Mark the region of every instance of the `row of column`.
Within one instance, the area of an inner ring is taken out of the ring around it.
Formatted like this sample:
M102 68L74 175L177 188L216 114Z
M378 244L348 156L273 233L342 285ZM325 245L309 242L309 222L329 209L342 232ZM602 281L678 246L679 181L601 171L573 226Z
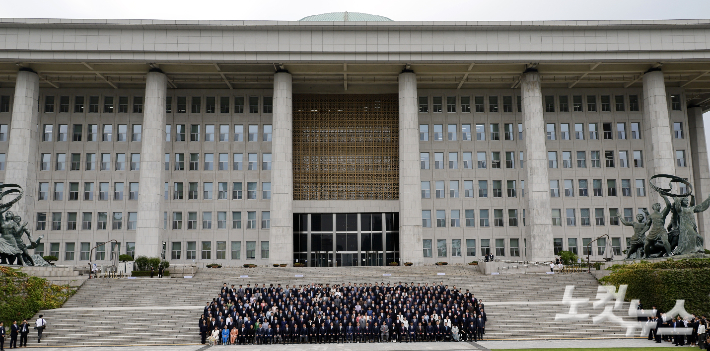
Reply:
M527 162L526 172L528 189L527 206L529 213L524 242L530 242L530 250L525 250L527 260L541 262L553 259L553 243L543 104L539 72L530 69L521 76L522 109ZM147 74L144 109L143 135L140 177L141 190L138 201L139 210L136 240L136 255L158 257L162 251L163 154L167 77L156 68ZM272 186L270 244L272 263L292 262L293 244L292 82L291 73L281 71L274 74L273 109L273 161L271 175ZM423 263L419 155L419 129L416 74L405 70L399 76L399 109L400 255L402 260L419 264ZM5 184L19 184L24 190L24 196L13 209L26 220L33 220L37 170L39 77L32 70L20 70L17 75L11 125ZM651 70L643 76L645 150L650 153L647 170L650 174L675 174L674 153L663 73L659 70ZM702 112L700 107L690 107L688 113L695 194L698 199L703 199L710 194L710 177ZM705 236L706 228L710 228L710 215L701 215L698 224L700 233Z

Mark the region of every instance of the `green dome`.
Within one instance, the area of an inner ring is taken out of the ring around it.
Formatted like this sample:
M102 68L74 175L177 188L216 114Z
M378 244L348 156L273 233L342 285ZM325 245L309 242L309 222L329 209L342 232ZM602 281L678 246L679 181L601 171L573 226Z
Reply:
M328 13L309 16L303 18L298 21L364 21L393 21L386 17L381 16L362 13L354 12L331 12L333 13Z

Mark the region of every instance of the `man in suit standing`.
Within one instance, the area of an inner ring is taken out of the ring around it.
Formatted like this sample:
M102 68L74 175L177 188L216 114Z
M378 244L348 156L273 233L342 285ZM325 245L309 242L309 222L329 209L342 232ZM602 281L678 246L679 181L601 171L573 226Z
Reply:
M2 321L0 321L0 351L4 351L4 343L6 334L5 331L4 325Z
M20 326L20 347L27 347L27 343L29 331L29 323L27 323L27 320L23 320L23 322Z
M17 348L17 342L19 331L19 326L17 325L17 321L13 321L13 323L11 327L11 331L10 338L11 336L10 345L9 349L10 348Z

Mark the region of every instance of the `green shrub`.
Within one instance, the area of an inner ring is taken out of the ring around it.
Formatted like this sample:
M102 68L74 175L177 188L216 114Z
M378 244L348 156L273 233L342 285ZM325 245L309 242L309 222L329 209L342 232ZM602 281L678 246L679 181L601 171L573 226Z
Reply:
M570 251L561 251L560 253L560 257L564 265L568 265L577 263L578 257L577 255Z
M43 256L43 259L49 263L51 264L53 262L58 260L57 256L49 255L47 256Z
M36 277L32 277L18 270L7 267L0 266L0 321L4 322L8 331L13 319L19 321L32 318L37 311L45 309L53 309L61 307L66 300L76 292L76 290L66 285L62 286L51 284L45 279Z
M600 280L603 284L618 286L624 284L628 285L626 296L626 300L639 299L644 306L655 306L662 311L667 311L673 308L676 300L685 300L685 308L689 313L697 315L710 315L710 259L685 259L677 261L670 259L662 262L651 263L644 261L626 265L615 265L609 268L612 272Z
M131 275L135 277L144 277L148 276L149 277L151 273L150 271L134 271L130 273L132 274ZM170 276L170 272L166 270L163 274L165 276ZM157 277L158 273L156 270L153 275Z
M149 270L149 259L145 256L140 256L135 259L135 270L140 271L144 271Z
M156 257L151 257L153 258L148 258L148 263L149 265L147 270L150 270L151 266L152 267L156 270L158 269L160 264L161 264L161 259Z
M161 264L159 266L163 268L163 269L167 269L170 265L168 261L163 260L163 261L159 263Z
M130 255L126 254L123 254L119 255L119 261L124 262L133 261L133 257Z

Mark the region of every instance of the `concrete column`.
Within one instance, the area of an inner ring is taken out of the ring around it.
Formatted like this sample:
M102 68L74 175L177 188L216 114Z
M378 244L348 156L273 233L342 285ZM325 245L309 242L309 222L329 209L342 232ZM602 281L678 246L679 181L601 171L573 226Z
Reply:
M23 220L32 223L34 219L34 204L37 191L36 186L36 159L38 147L38 119L39 79L37 74L32 71L19 71L17 75L14 98L5 179L5 184L16 184L22 187L24 191L23 197L13 206L12 211L21 216Z
M423 263L422 238L422 208L420 191L421 183L419 145L418 112L417 99L417 86L416 75L412 72L404 72L399 75L399 192L400 210L399 215L400 255L402 262L411 262L416 265Z
M696 204L707 198L710 193L710 170L708 158L707 145L704 128L703 112L701 107L690 107L688 110L688 128L690 139L692 164L693 168L693 192L696 198ZM699 233L704 239L706 249L710 240L710 214L706 212L699 212L697 224Z
M527 250L527 256L530 261L539 262L554 260L551 213L545 128L543 114L543 104L539 72L531 71L523 74L521 81L522 108L525 137L526 157L527 161L526 172L527 180L526 185L528 193L526 198L528 211L527 216L529 232L529 250Z
M643 77L643 97L644 109L643 113L644 123L644 134L646 150L650 150L650 154L645 156L649 177L655 174L666 174L675 175L674 149L672 142L666 91L664 83L664 76L661 70L646 72ZM656 197L651 196L651 202L657 202Z
M165 106L166 102L167 77L162 72L152 71L147 74L144 107L143 134L141 150L140 185L138 203L138 219L136 235L136 245L135 252L136 256L160 257L162 250L161 234L162 228L162 214L161 207L164 196L162 174L164 167L164 131L166 120Z
M291 265L293 261L293 171L292 152L293 148L292 127L293 123L292 102L292 75L287 72L278 72L274 75L273 110L272 168L271 173L272 195L270 206L271 225L269 237L270 246L270 263L287 263Z

